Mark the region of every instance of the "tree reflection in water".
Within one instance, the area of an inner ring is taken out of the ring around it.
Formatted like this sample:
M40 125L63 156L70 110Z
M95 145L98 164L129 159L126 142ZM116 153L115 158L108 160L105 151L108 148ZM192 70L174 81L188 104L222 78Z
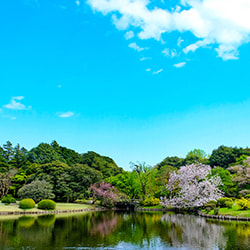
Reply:
M33 249L40 250L44 249L48 250L61 249L119 249L123 248L132 249L220 249L224 249L228 250L239 249L249 249L250 239L250 225L246 223L207 220L205 218L189 215L154 212L145 213L141 212L130 212L107 211L105 212L97 212L73 215L69 214L54 216L56 215L34 216L25 216L17 218L8 218L0 217L0 249Z
M227 238L225 235L225 229L223 226L215 224L207 223L206 219L204 218L191 215L186 216L181 214L165 214L160 218L163 223L171 223L171 229L167 231L171 239L172 246L176 248L185 247L189 249L214 249L215 246L217 246L221 249L225 249Z

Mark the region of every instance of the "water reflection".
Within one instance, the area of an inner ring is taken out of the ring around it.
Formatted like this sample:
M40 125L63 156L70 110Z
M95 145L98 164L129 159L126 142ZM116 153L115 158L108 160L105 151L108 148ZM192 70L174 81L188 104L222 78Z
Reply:
M91 249L95 248L100 249L120 249L124 248L131 249L236 249L249 249L250 241L250 225L246 223L230 222L222 222L207 220L201 217L186 215L166 213L127 213L121 212L109 211L107 212L99 212L71 215L61 215L23 216L16 218L11 217L7 219L0 216L0 249Z

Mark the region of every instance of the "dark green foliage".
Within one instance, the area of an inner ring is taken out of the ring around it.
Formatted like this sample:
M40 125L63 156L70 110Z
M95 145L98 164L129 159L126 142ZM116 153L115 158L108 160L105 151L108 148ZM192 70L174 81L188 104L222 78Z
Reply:
M50 198L54 198L55 196L53 193L53 186L49 183L44 180L40 181L38 180L36 180L32 182L31 183L24 186L18 191L18 196L23 199L26 198L31 198L36 202L38 202L42 200L43 199Z
M86 164L90 167L101 172L104 178L111 177L109 176L114 176L118 174L123 172L123 169L118 167L114 161L110 158L105 156L102 156L94 152L90 151L89 152L82 155L82 164Z
M11 203L16 203L16 199L11 195L10 194L6 195L6 196L2 198L2 203L10 204Z
M230 198L223 197L225 198L221 198L217 200L217 206L223 208L223 207L227 207L226 202L230 202L233 203L232 199Z
M36 163L43 164L50 163L54 161L59 161L64 162L64 160L61 155L52 148L52 146L46 143L42 143L37 146L37 147L30 150L28 154L28 160L32 163Z
M214 215L218 215L219 213L219 209L221 208L215 208L214 211Z
M19 206L21 209L30 209L35 207L35 203L33 199L32 199L26 198L28 199L24 199L20 201Z
M43 199L45 200L41 200L38 204L38 208L40 209L47 210L55 210L56 206L56 204L53 200L47 199Z
M179 167L183 166L183 160L185 159L181 158L177 157L178 156L174 156L172 157L168 157L163 160L163 161L158 164L157 165L157 169L161 169L163 167L167 165L167 166L171 166L177 168L181 168Z
M227 147L222 145L217 149L213 150L209 160L210 164L211 167L218 166L223 167L221 168L226 168L231 164L236 162L236 159L245 153L245 150L241 148L231 147Z
M249 199L250 198L250 194L247 194L247 196L246 194L244 198Z

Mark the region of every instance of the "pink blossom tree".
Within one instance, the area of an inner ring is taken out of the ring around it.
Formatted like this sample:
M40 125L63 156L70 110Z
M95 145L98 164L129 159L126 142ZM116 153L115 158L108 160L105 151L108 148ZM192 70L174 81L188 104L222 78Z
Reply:
M169 181L166 188L170 192L169 199L165 197L163 198L161 203L164 207L169 206L180 208L200 207L212 200L216 200L222 197L223 195L222 191L219 190L218 186L222 185L220 177L211 175L211 167L207 165L199 164L191 164L193 165L182 166L178 171L171 174Z
M93 195L93 204L97 201L95 200L100 200L102 205L109 207L112 207L114 204L114 202L118 201L118 196L116 193L116 189L109 183L104 182L99 183L101 184L96 183L90 186L90 191L92 191Z

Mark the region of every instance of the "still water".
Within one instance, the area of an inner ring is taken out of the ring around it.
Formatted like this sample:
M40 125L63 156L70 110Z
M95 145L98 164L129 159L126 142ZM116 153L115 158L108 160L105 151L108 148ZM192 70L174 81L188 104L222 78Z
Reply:
M108 211L104 212L92 212L81 214L51 215L33 216L26 216L12 217L0 216L0 249L42 249L46 250L63 249L67 250L76 249L122 249L126 250L135 249L181 249L185 250L194 249L226 249L230 250L239 249L250 249L250 224L243 222L214 221L195 216L169 213L139 212L128 213L113 211Z

